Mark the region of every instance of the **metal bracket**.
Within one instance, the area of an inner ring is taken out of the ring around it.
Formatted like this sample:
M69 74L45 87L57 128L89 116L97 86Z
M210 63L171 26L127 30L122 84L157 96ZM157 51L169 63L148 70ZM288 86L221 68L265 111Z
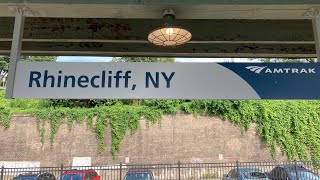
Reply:
M312 19L313 30L314 34L316 50L317 58L317 62L320 62L320 7L314 7L305 12L304 17Z
M319 17L320 17L320 8L312 7L314 8L311 8L305 12L304 17L310 18Z
M315 41L316 50L317 58L317 62L320 62L320 16L314 16L312 20L313 28L314 35Z
M27 1L25 0L23 4L20 4L8 5L8 8L14 13L18 12L19 11L23 11L25 17L26 16L31 17L38 16L41 14L37 11L31 9Z
M172 9L164 9L162 12L162 16L171 15L175 16L173 15L175 15L175 11Z

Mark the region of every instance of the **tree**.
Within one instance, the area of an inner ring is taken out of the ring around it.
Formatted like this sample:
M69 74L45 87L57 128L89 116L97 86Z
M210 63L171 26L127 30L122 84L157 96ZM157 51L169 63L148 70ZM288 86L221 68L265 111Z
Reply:
M316 59L314 58L298 59L296 58L254 58L250 60L258 60L265 63L278 63L282 62L293 63L315 63L316 61Z
M7 76L8 72L9 66L10 57L6 56L0 56L0 81ZM56 57L54 56L21 56L21 59L19 60L24 61L37 62L44 61L51 62L56 61Z
M56 56L22 56L21 59L21 61L38 62L55 62L57 58Z
M151 57L114 57L112 60L112 62L175 62L175 59L173 58L167 58Z

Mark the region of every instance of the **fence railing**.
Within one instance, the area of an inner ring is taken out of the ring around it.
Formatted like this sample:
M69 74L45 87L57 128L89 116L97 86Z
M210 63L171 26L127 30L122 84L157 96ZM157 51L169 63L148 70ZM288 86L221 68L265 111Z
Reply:
M0 78L0 89L5 89L6 87L6 81L2 81Z
M104 166L89 166L73 167L60 165L60 167L43 167L21 168L13 168L1 167L0 180L9 180L17 176L24 174L41 173L45 172L53 174L57 178L61 176L65 172L69 170L83 170L94 169L99 175L101 180L123 180L128 172L134 172L138 170L144 173L152 173L153 179L160 180L190 180L197 179L215 180L222 179L229 180L261 179L267 179L269 178L275 180L281 179L296 180L320 180L319 175L320 171L320 162L312 161L295 161L291 162L282 162L278 163L274 162L246 162L224 163L197 163L187 164L183 163L171 164L157 164L139 165L123 164ZM67 180L63 178L62 180Z

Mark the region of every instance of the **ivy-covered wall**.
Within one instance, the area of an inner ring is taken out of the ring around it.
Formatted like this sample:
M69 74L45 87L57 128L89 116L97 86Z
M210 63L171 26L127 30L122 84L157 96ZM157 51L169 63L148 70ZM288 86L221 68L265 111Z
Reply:
M298 158L303 160L307 159L320 160L320 101L232 101L212 100L192 101L170 100L155 100L109 101L91 108L82 108L76 107L72 108L53 105L49 100L4 100L4 91L0 92L0 122L4 128L10 127L10 117L14 114L29 114L37 117L37 128L42 144L43 142L45 133L50 133L50 140L52 144L62 122L66 120L71 131L73 122L80 123L86 123L89 129L95 133L99 143L98 148L100 152L105 151L105 144L104 139L107 126L111 128L111 153L116 156L123 138L127 131L129 131L134 134L139 126L140 120L143 116L148 123L161 123L162 114L174 114L180 111L198 116L218 116L237 125L241 130L246 131L252 123L257 123L259 135L270 149L271 152L274 156L277 145L290 159ZM50 132L46 132L44 128L47 122L50 124Z
M55 136L52 147L50 141L50 133L45 133L44 140L44 144L41 144L36 127L37 122L35 117L27 115L16 115L11 118L10 128L6 129L0 129L0 161L40 161L41 166L49 166L72 165L72 161L74 157L91 157L93 165L101 166L121 163L140 164L154 164L176 163L179 161L183 163L202 162L234 162L237 160L244 162L253 161L266 162L273 161L270 151L263 141L257 133L257 127L254 123L246 132L241 132L240 128L228 121L222 121L221 119L214 117L195 116L191 114L179 113L173 115L163 115L160 124L153 124L146 125L147 121L143 117L140 121L139 129L133 134L128 131L121 142L117 155L113 157L111 153L111 126L107 127L104 141L105 151L99 153L98 146L98 142L95 133L88 129L86 123L80 124L74 123L72 130L69 131L67 121L61 124L58 131ZM287 159L277 147L276 156L277 161L286 161ZM45 126L45 132L50 132L50 123Z

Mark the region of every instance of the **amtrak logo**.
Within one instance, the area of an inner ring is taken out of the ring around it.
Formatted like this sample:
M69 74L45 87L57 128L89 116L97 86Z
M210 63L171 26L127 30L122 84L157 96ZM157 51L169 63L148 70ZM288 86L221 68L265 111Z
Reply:
M262 67L258 66L249 66L245 68L248 69L253 72L258 74L262 73L260 72L266 68L268 67L266 66Z
M257 74L316 74L315 68L268 68L268 66L248 66L245 68Z

